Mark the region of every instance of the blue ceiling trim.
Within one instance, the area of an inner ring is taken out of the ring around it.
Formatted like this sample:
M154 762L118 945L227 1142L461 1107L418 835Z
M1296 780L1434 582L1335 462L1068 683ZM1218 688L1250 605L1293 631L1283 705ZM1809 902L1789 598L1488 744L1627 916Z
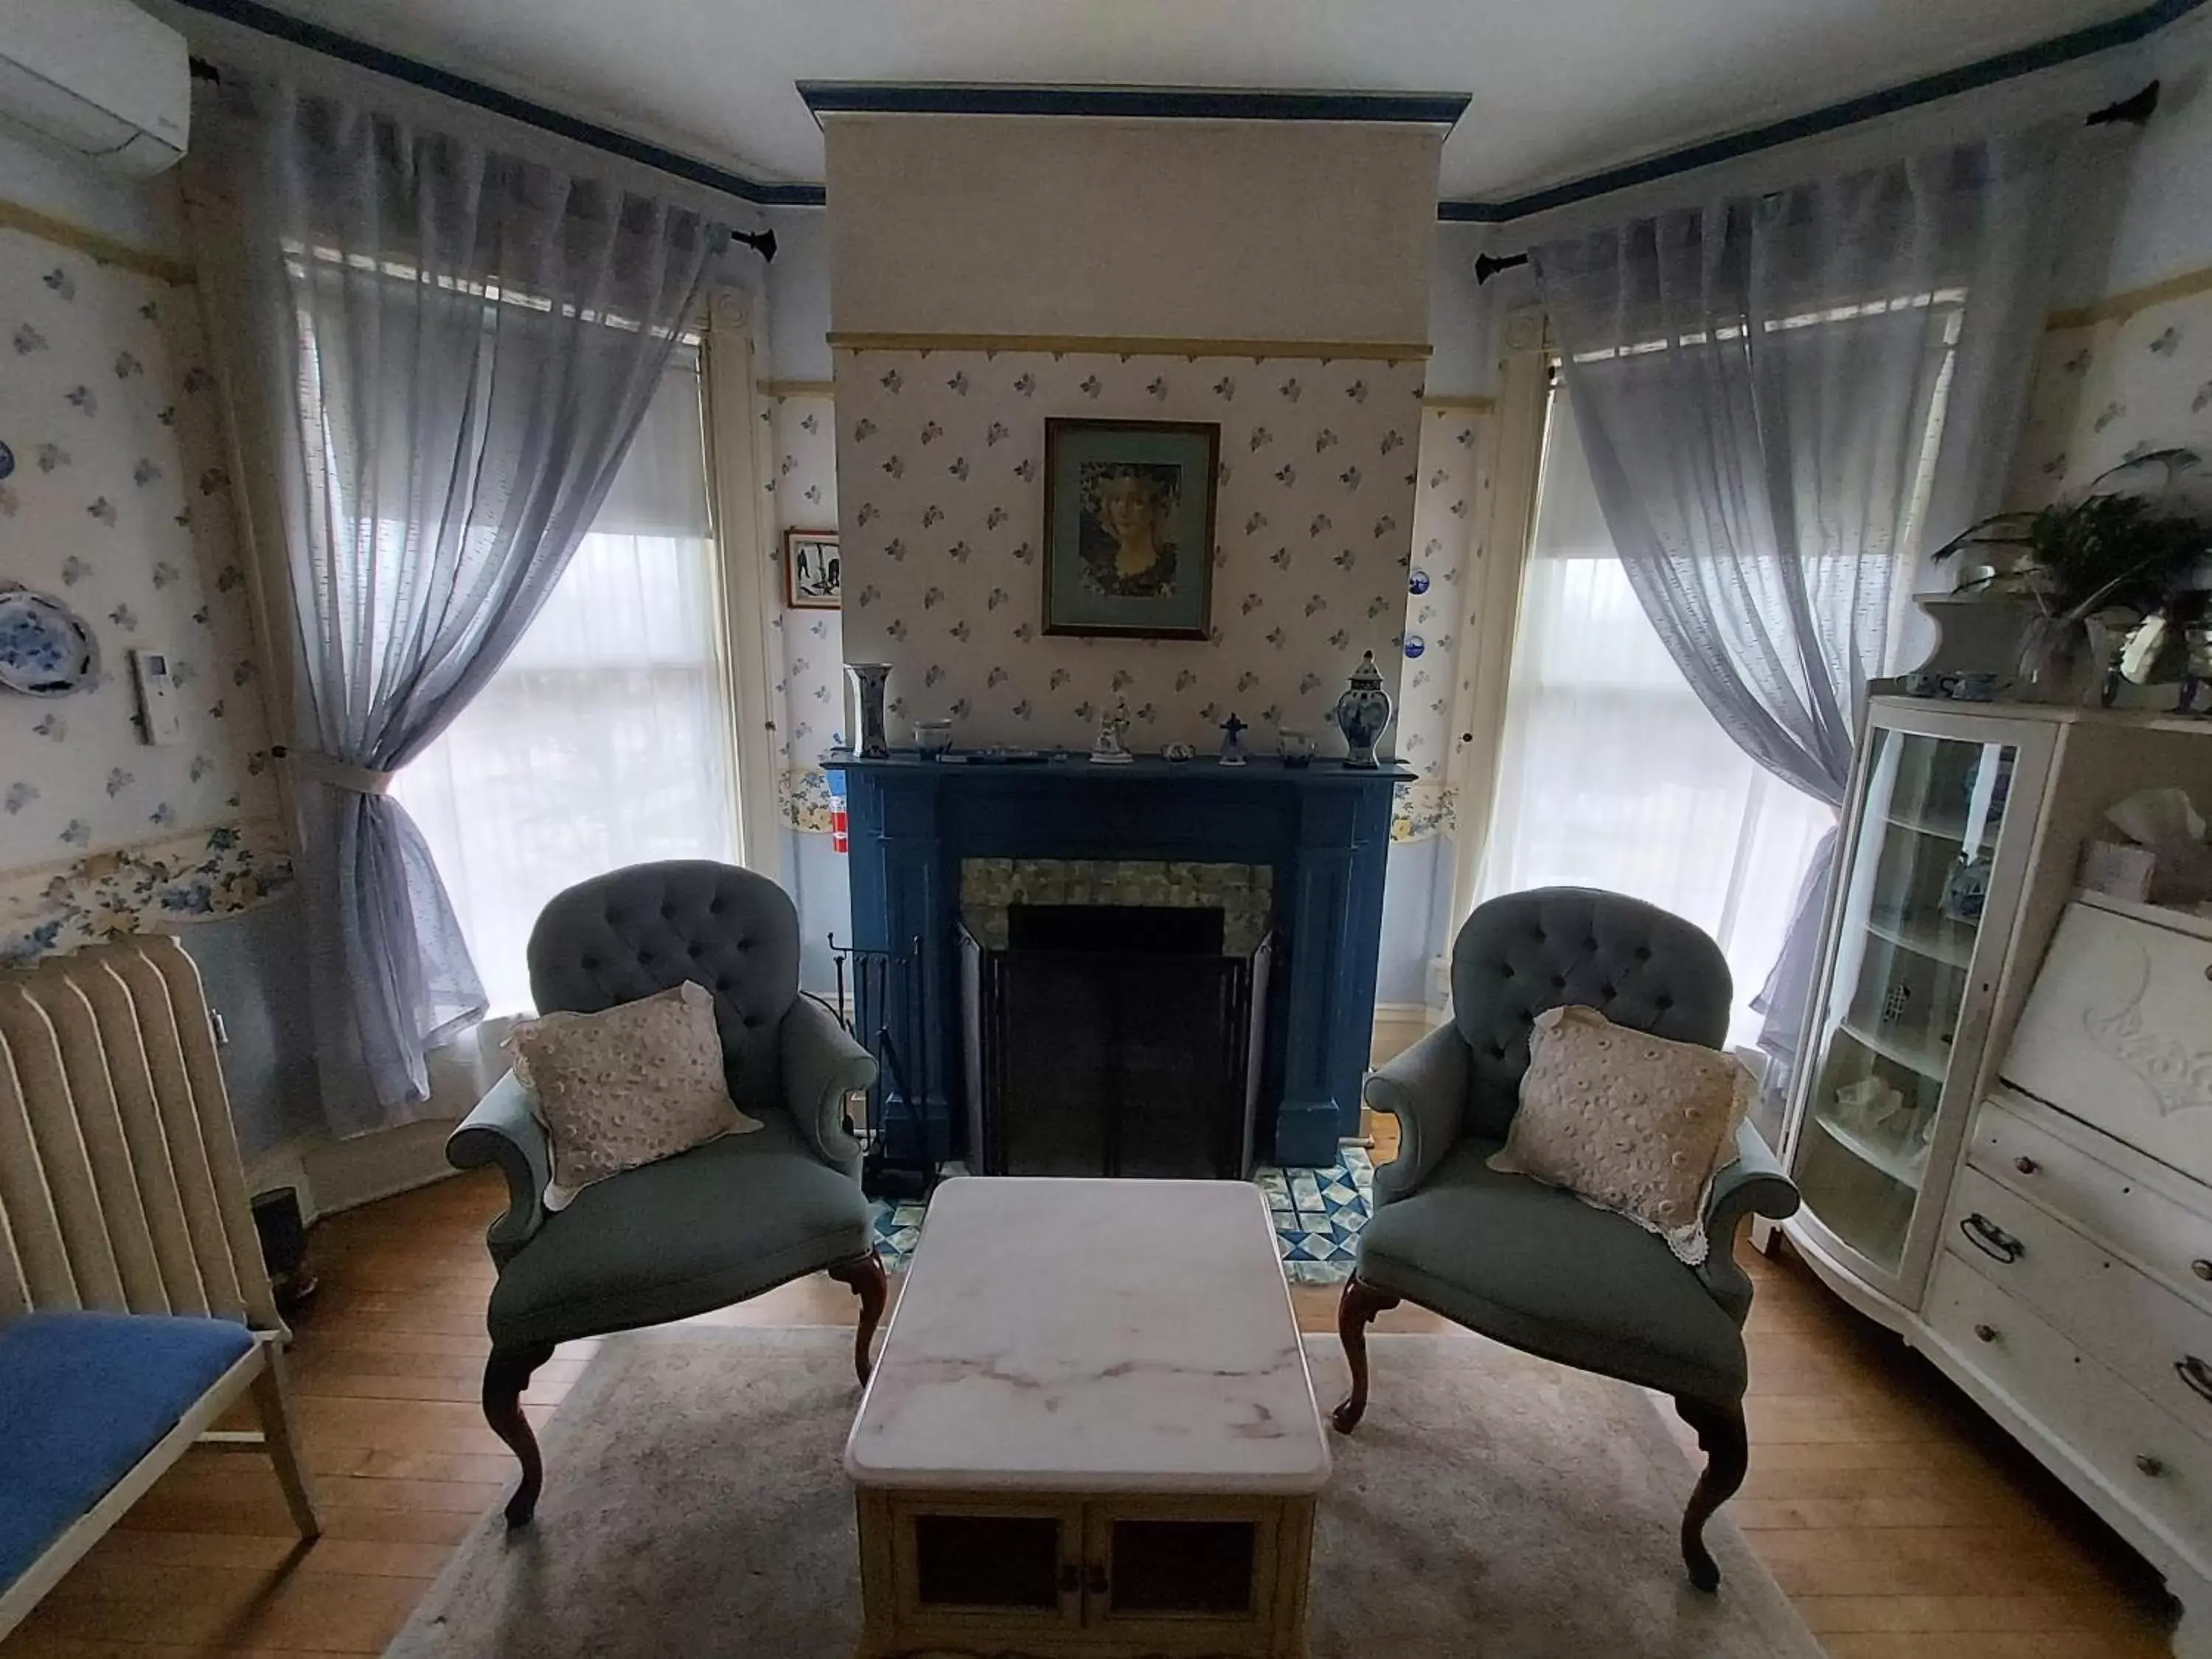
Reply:
M2205 3L2207 0L2160 0L2139 11L1954 69L1743 131L1688 146L1498 203L1447 198L1438 204L1438 219L1455 222L1501 223L1722 162L2069 63L2091 55L2143 40Z
M1437 218L1447 222L1501 223L1822 134L2142 40L2206 3L2208 0L2158 0L2136 12L1991 58L1747 131L1699 143L1500 202L1448 199L1438 204ZM1469 102L1462 94L1311 92L1168 88L824 82L806 82L798 88L817 117L828 111L1140 116L1145 117L1413 122L1450 125ZM820 184L759 181L277 11L257 0L176 0L178 3L763 206L822 207L827 194Z
M1471 101L1465 93L952 82L800 82L796 89L817 119L825 113L905 113L1399 123L1451 126Z
M252 0L176 0L181 5L391 77L759 205L820 207L826 200L823 186L813 184L767 182L753 179L606 126L580 118L465 77L287 15Z

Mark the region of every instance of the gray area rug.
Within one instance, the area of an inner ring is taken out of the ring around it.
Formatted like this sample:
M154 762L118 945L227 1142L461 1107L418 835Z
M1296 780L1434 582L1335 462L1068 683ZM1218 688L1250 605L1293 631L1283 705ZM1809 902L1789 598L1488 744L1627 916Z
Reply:
M1817 1659L1820 1650L1723 1514L1707 1532L1724 1577L1717 1597L1689 1588L1676 1549L1680 1509L1694 1477L1648 1396L1623 1385L1561 1369L1468 1336L1372 1337L1373 1400L1358 1432L1330 1439L1336 1468L1320 1506L1310 1634L1312 1659L1618 1655L1620 1659ZM511 1537L495 1510L466 1539L386 1654L409 1659L568 1658L725 1654L790 1659L848 1659L860 1624L853 1504L839 1459L857 1399L844 1331L678 1327L630 1334L604 1344L545 1434L548 1479L534 1525ZM1309 1336L1306 1347L1323 1401L1334 1401L1346 1379L1334 1340Z

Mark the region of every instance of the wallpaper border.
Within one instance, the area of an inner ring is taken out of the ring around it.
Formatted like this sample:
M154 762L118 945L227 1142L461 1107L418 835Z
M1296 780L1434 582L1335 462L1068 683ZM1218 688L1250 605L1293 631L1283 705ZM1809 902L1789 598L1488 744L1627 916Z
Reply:
M267 815L221 823L118 848L88 854L74 860L0 873L0 963L15 965L82 945L250 909L280 894L295 879L290 849L279 820Z
M824 337L832 350L902 352L978 351L988 354L1031 354L1204 358L1238 358L1261 362L1273 359L1379 361L1392 363L1428 360L1433 349L1429 342L1349 341L1111 336L869 332L832 330Z

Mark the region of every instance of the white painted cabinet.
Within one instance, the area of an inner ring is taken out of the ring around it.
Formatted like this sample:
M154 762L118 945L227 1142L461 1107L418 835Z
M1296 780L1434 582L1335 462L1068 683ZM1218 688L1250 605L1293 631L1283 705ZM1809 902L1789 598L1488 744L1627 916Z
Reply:
M2178 785L2212 808L2212 721L2024 707L1975 711L1880 696L1871 704L1803 1066L1794 1081L1786 1154L1807 1206L1782 1229L1824 1283L1925 1352L2158 1567L2185 1607L2175 1653L2212 1659L2212 921L2072 891L2080 852L2112 803L2142 787Z

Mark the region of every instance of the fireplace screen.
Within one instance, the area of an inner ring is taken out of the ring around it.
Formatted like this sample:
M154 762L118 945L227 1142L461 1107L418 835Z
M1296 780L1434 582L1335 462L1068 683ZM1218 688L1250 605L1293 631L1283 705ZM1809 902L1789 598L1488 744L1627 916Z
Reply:
M1006 911L1005 947L989 948L964 929L962 939L970 1160L984 1174L1235 1178L1249 1174L1272 939L1264 936L1247 955L1225 951L1223 909L1121 904L1013 904Z

